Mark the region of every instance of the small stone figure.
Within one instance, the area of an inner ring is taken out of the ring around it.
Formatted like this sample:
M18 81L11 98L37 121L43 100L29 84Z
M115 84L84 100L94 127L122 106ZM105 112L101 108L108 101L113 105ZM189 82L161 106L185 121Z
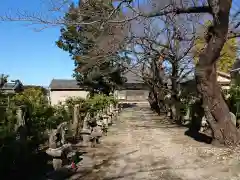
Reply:
M95 148L96 144L98 144L101 142L99 141L102 136L102 132L103 134L102 129L100 126L96 126L92 128L91 137L92 144L91 144L93 148L94 146Z
M65 162L67 162L67 154L70 150L71 152L71 145L69 144L65 144L65 134L67 123L65 122L63 123L62 123L57 127L58 128L53 130L49 137L49 149L46 150L46 153L52 157L53 157L53 168L56 170L62 167Z

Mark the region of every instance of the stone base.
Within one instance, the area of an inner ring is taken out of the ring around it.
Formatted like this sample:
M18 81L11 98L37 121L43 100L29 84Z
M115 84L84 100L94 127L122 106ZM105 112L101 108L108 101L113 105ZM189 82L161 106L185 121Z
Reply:
M62 168L63 164L61 163L64 162L60 159L53 159L53 167L55 171L61 168Z
M64 144L64 145L60 147L55 149L51 148L48 148L46 151L46 153L50 156L54 158L61 157L63 153L67 151L71 151L72 147L71 148L71 144Z
M82 146L89 146L90 142L90 135L83 135L82 138L83 136Z
M104 125L107 129L108 127L108 118L105 117L103 120L103 127Z
M82 140L83 138L82 146L89 146L90 144L89 145L90 141L91 131L88 129L83 129L81 132Z
M109 116L108 121L108 125L112 125L112 116Z

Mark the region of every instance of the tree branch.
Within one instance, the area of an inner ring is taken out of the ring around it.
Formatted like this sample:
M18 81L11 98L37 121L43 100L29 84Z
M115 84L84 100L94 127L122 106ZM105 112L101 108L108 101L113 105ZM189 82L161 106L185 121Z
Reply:
M148 18L153 17L162 16L173 13L174 14L183 14L200 13L209 13L211 14L212 12L210 7L208 6L201 6L197 7L192 7L182 8L184 7L179 8L175 8L168 10L163 10L162 12L158 12L146 14L142 14L141 16L148 17Z

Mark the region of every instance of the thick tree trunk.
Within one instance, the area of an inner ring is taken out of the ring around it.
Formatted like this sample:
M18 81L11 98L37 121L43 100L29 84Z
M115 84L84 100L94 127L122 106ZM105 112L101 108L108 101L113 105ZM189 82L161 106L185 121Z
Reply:
M228 31L229 15L232 1L220 0L215 4L209 4L212 8L213 12L214 23L212 35L209 41L207 46L204 50L200 55L199 62L196 67L196 75L197 85L198 91L202 94L205 114L213 132L213 142L215 143L227 145L229 146L238 144L240 135L235 125L231 122L230 118L229 109L222 96L221 93L220 87L217 82L216 66L216 62L219 57L222 48L226 40L227 35Z

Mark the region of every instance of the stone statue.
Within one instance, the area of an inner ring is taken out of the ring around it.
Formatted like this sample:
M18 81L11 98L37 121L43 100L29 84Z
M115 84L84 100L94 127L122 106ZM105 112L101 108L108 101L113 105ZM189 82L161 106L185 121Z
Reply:
M65 135L68 128L67 127L67 122L65 122L58 125L57 129L52 130L52 131L49 136L49 148L53 148L54 149L59 147L63 145L64 143L65 145Z
M103 132L101 127L97 125L96 126L92 128L91 137L91 142L92 142L91 146L93 147L97 146L95 145L101 143L99 141L102 136Z
M52 131L49 136L49 149L46 150L46 153L52 157L53 157L53 166L55 170L56 170L62 167L64 161L67 161L67 153L72 150L71 145L69 144L65 144L65 134L67 129L67 122L63 122L65 123L61 123L57 128L57 129L52 130Z

